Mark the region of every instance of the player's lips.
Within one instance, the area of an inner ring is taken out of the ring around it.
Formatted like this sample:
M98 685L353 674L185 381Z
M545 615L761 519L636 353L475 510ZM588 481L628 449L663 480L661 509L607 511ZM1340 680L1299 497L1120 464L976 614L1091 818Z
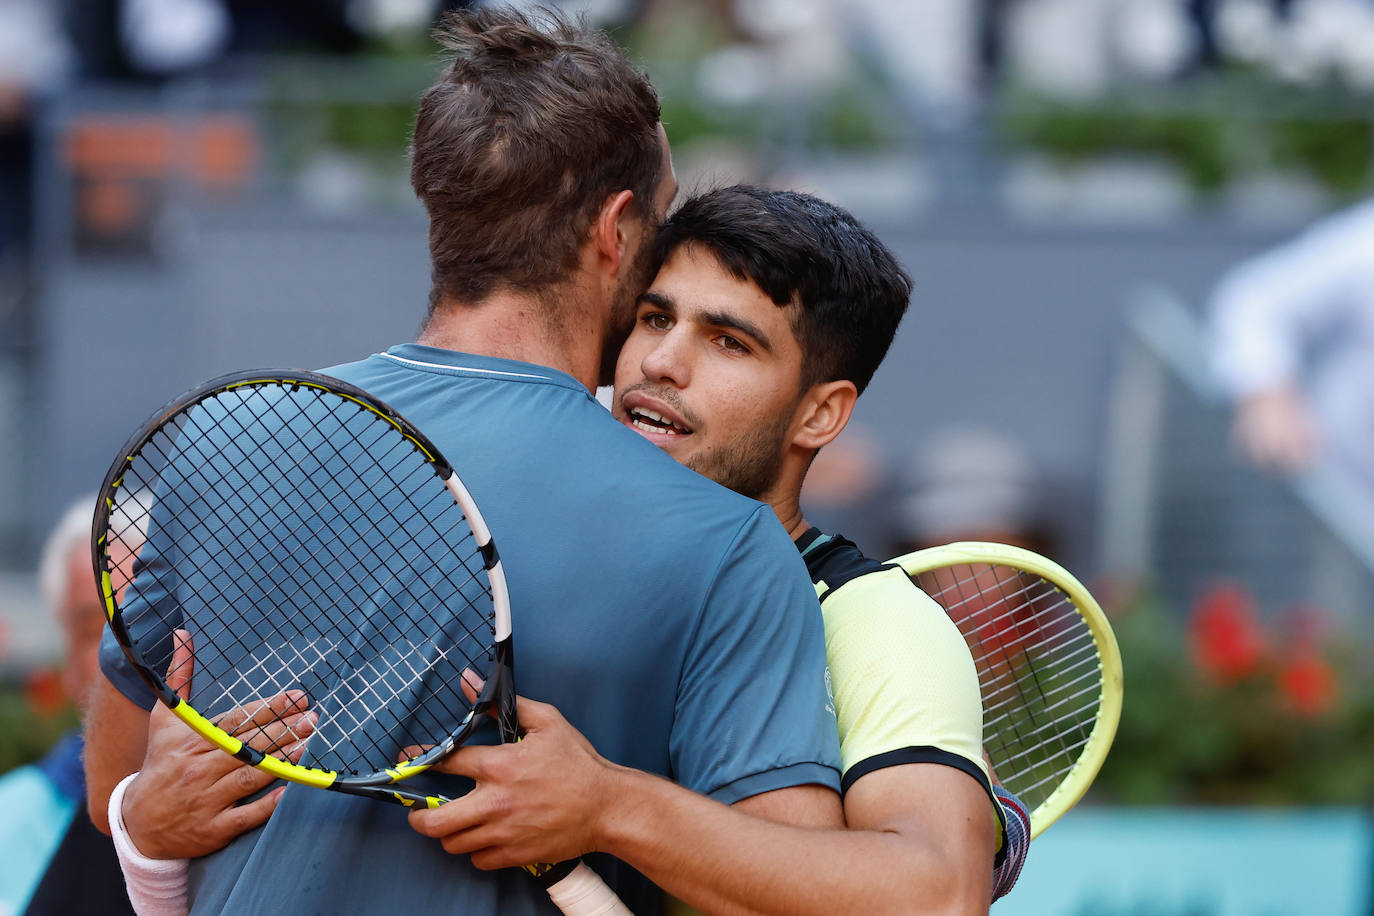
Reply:
M625 415L622 422L647 438L657 442L676 440L692 434L693 429L679 413L660 400L640 392L629 392L622 400L622 407Z

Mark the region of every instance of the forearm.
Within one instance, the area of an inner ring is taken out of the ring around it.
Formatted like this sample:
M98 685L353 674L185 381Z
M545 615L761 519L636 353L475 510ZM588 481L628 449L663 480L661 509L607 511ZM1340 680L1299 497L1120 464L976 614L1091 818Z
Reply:
M635 866L666 891L704 912L727 914L832 914L837 910L871 913L987 913L990 888L990 854L975 879L969 881L939 844L913 830L884 829L858 830L803 828L774 823L712 801L659 778L633 771L617 770L613 802L604 813L598 847Z
M125 791L134 776L129 776L118 784L111 796L109 808L109 822L120 867L123 873L130 902L137 916L185 916L189 908L187 892L188 860L183 858L171 859L153 859L143 854L129 835L122 818L122 803Z
M140 768L146 748L148 713L125 697L103 676L98 676L93 686L86 716L84 760L88 810L95 827L108 835L110 831L107 815L108 800L116 785L126 777Z

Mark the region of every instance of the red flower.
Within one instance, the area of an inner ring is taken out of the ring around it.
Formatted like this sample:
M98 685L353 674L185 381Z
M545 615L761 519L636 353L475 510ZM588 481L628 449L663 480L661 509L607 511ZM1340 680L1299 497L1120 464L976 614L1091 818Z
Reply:
M1297 714L1308 717L1317 717L1329 711L1336 701L1338 690L1336 676L1323 656L1312 645L1297 645L1287 655L1279 671L1278 680L1284 698Z
M1268 653L1266 636L1259 622L1253 599L1243 587L1230 583L1221 583L1210 588L1199 597L1195 604L1190 628L1193 654L1197 665L1205 673L1221 684L1235 683L1254 673L1266 660Z
M63 711L67 698L58 672L50 668L42 668L32 671L27 680L25 692L26 699L31 709L36 713L43 716L51 716Z

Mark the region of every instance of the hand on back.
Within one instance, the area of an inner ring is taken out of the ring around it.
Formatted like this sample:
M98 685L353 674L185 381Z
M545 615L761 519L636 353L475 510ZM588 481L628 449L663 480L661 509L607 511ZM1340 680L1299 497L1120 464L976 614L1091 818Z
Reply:
M247 765L205 741L163 704L157 704L150 714L146 753L140 770L125 792L122 814L130 838L142 855L162 859L192 858L218 851L238 836L265 823L281 798L283 786L249 802L239 803L270 785L275 777ZM290 691L227 711L216 723L254 748L298 760L317 719L302 691ZM188 632L179 629L166 683L187 699L194 668L192 640Z

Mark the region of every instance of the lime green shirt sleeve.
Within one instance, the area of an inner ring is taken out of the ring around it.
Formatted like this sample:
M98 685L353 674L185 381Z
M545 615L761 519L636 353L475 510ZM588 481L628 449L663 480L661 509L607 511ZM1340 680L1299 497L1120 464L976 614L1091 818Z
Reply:
M845 789L862 774L882 766L908 762L948 762L988 779L981 748L982 712L977 672L964 638L940 606L912 584L902 569L885 568L848 581L826 596L822 604L828 660L836 703ZM818 593L826 593L826 583L819 582Z

